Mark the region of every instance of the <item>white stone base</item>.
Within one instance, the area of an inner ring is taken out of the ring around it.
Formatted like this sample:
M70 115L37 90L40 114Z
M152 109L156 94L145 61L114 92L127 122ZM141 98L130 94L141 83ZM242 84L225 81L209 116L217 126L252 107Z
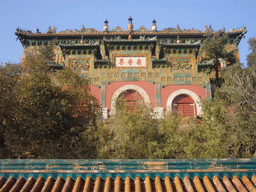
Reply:
M155 107L154 110L154 118L157 119L163 119L164 117L164 108L162 107Z
M109 116L108 112L108 108L102 108L102 114L103 120L104 122L107 118L108 120L108 114Z

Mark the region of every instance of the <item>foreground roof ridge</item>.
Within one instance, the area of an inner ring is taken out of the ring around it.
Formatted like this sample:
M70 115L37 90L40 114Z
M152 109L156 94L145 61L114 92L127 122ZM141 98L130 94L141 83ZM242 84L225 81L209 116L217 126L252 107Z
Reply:
M191 160L186 159L164 160L152 159L154 160L122 160L118 159L104 160L51 159L42 159L40 160L26 159L20 160L0 160L0 191L48 191L50 190L59 191L124 191L128 192L135 191L169 191L215 191L215 189L218 191L256 191L256 162L252 159L217 159L203 160L199 159Z
M215 175L222 176L227 175L231 176L236 175L242 176L243 175L247 175L251 176L256 174L256 161L252 159L211 159L207 160L197 159L193 160L183 159L179 159L161 160L157 159L149 160L126 160L114 159L108 160L66 159L43 159L39 160L33 159L21 159L17 160L0 160L0 175L8 176L12 175L17 178L22 175L25 177L32 175L36 176L38 174L42 175L45 179L50 175L56 175L60 174L64 177L71 174L73 177L80 176L84 178L88 176L95 178L100 175L104 179L108 176L116 177L118 175L124 179L128 175L134 179L137 175L144 179L147 175L153 178L158 175L162 180L167 174L172 178L177 175L182 176L187 175L191 177L197 175L202 176L206 174L211 178Z

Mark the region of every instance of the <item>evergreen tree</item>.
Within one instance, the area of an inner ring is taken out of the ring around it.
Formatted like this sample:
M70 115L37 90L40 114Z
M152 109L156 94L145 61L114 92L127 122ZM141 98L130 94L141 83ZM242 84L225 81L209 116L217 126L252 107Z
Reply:
M228 50L227 48L227 44L229 40L229 39L228 35L224 32L216 32L218 33L213 33L209 35L209 37L205 39L201 47L200 52L201 55L203 60L211 60L214 64L213 68L215 72L215 79L217 87L221 87L221 82L220 78L219 69L221 65L220 62L222 59L231 65L235 63L236 62L236 58L235 54L236 50Z
M253 65L256 65L256 41L255 36L254 38L250 38L248 41L249 46L249 50L253 50L252 51L248 56L247 54L247 64L249 67Z

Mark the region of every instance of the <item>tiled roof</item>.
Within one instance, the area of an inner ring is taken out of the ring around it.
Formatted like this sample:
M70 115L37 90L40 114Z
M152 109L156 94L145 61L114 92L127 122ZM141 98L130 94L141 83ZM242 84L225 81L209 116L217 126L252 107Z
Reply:
M114 36L123 35L129 35L130 32L128 31L108 31L110 32L96 31L98 30L88 32L78 31L73 31L61 32L41 33L33 33L29 31L19 30L18 30L14 33L17 35L24 35L32 37L41 36L41 37L44 36L111 36L116 35ZM136 31L136 30L132 32L132 35L148 35L152 36L157 35L196 35L204 36L206 33L205 31L193 30L186 30L172 31L168 30L156 31ZM225 32L228 34L235 34L246 33L246 29L245 28L241 28L236 30Z
M256 164L255 160L246 159L232 160L224 160L0 160L0 191L73 191L100 192L124 191L127 192L133 191L144 192L151 192L155 191L160 192L171 191L175 192L190 191L256 191Z

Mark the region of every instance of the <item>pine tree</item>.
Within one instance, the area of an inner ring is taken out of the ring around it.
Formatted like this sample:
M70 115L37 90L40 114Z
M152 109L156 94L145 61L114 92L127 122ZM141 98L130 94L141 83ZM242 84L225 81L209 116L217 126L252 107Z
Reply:
M209 35L209 37L205 39L201 47L200 51L200 55L201 55L203 60L212 60L214 64L213 69L215 72L215 79L217 87L221 87L220 73L219 75L220 70L219 69L221 65L219 60L223 59L228 63L231 65L235 63L236 62L236 58L235 54L236 50L228 50L227 48L227 44L229 40L229 39L228 35L224 32L216 32L218 33L213 33Z

